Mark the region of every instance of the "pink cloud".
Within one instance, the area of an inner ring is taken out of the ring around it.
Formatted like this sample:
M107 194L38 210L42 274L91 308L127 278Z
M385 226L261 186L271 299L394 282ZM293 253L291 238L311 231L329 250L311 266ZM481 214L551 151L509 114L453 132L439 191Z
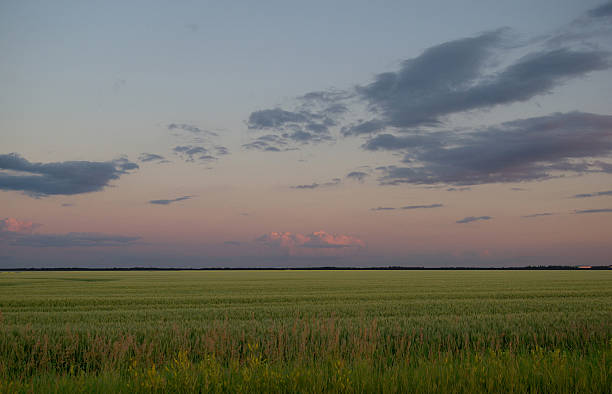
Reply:
M26 233L30 233L36 228L41 225L34 223L30 221L23 221L13 218L6 218L1 220L0 221L0 232Z
M256 241L267 246L279 249L286 252L290 255L324 254L329 255L346 254L348 250L353 250L356 248L365 248L365 243L361 240L352 236L340 234L332 234L321 230L309 234L305 234L286 232L271 232L258 237Z

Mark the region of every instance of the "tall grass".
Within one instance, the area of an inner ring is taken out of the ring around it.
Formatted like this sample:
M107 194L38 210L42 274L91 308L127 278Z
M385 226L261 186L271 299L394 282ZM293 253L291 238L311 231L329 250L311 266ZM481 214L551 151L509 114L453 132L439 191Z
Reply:
M612 381L612 273L551 272L320 272L224 272L34 273L0 274L0 392L92 392L190 392L195 391L228 392L422 392L441 391L464 392L609 392Z

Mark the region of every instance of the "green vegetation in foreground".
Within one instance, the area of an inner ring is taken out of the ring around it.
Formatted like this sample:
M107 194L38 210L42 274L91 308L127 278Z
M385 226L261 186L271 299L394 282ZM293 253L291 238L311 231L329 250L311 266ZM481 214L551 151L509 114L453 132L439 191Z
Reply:
M0 392L217 392L432 392L609 392L612 382L612 271L222 271L138 272L34 272L0 273Z

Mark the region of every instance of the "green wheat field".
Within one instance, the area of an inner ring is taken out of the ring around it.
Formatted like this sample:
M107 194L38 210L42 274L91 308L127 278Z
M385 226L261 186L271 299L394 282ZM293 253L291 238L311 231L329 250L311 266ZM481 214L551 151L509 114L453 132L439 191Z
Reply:
M612 386L612 271L320 271L163 271L97 272L0 272L0 392L444 392L463 393L486 392L535 392L610 393Z

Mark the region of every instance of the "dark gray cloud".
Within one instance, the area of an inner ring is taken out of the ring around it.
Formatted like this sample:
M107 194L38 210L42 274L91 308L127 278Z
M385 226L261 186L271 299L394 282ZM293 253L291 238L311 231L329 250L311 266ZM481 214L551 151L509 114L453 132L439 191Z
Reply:
M288 150L292 150L287 146L289 142L277 135L271 134L267 134L269 135L264 135L257 138L251 142L243 145L244 148L251 150L257 150L271 152L279 152Z
M427 49L420 56L403 62L399 71L379 74L371 84L357 88L358 93L381 118L364 124L364 132L381 130L389 126L400 128L411 128L424 125L438 126L446 115L478 109L484 109L503 104L526 101L538 95L551 93L552 89L568 80L594 71L607 69L612 66L607 52L595 50L575 50L564 48L530 53L504 69L493 73L486 73L487 66L494 60L493 54L504 46L503 29L473 37L447 42ZM349 129L346 134L355 134L360 132Z
M316 125L309 125L307 131L303 130L296 130L292 132L288 133L284 133L280 135L284 140L300 143L319 142L331 140L331 138L328 133L324 126ZM315 129L320 127L324 127L323 131L315 130Z
M45 163L34 163L30 162L16 153L0 155L0 190L6 190L21 191L31 196L40 197L51 195L70 195L100 191L109 185L111 181L118 179L123 175L140 167L136 164L124 158L106 162L72 161Z
M182 196L184 197L179 197L174 199L170 199L154 200L149 201L150 204L159 205L168 205L172 203L191 199L193 197L191 196Z
M612 190L607 190L609 191L605 191L590 193L575 194L572 198L586 198L604 196L612 196Z
M37 247L107 247L124 246L134 244L142 238L135 236L111 235L95 233L81 233L73 232L66 234L32 234L20 235L13 240L11 244L16 246Z
M574 213L576 214L580 214L599 213L611 213L612 211L612 209L587 209L585 210L575 210Z
M608 2L604 4L602 4L602 5L590 10L588 13L591 17L596 17L594 18L603 17L608 17L612 16L612 2Z
M333 178L332 180L323 184L322 186L326 187L328 186L332 186L339 185L341 183L341 179L339 178Z
M200 146L194 146L188 145L190 146L177 146L172 150L175 152L185 154L190 156L207 153L209 151L205 148Z
M247 122L248 128L253 131L264 130L274 133L266 136L268 140L263 140L259 138L252 142L244 145L245 148L266 151L278 151L287 150L287 146L294 149L302 145L334 140L330 132L330 127L336 126L338 120L348 109L344 103L339 102L347 97L346 93L335 91L325 91L323 92L311 92L297 99L302 104L296 109L291 111L279 108L267 109L252 112ZM272 137L277 141L272 141Z
M610 37L612 33L612 26L609 22L612 15L612 3L609 2L600 6L590 10L584 15L580 16L567 25L549 35L544 41L544 44L551 48L567 47L568 46L581 47L589 49L605 47L610 49Z
M334 105L339 102L354 97L354 93L346 91L340 90L326 90L324 91L315 91L307 93L305 95L298 97L298 101L299 100L309 105L325 105L328 109L330 105Z
M471 223L469 222L479 221L490 220L493 218L489 216L482 216L478 217L470 216L457 221L456 222L456 223L460 224Z
M455 188L457 187L450 187L452 188L447 188L446 191L452 192L459 191L457 192L468 191L472 189L469 187L461 187Z
M545 212L543 213L538 213L526 215L522 216L522 218L534 218L538 217L551 216L556 215L555 213Z
M437 203L436 204L422 205L412 205L400 207L400 209L405 210L422 209L426 209L443 207L443 204Z
M342 127L341 131L344 136L355 135L368 134L372 134L380 131L384 129L388 126L385 122L377 119L372 120L359 122L359 123L349 125Z
M319 184L319 183L306 184L302 185L291 186L291 188L296 189L313 189L329 187L336 186L340 184L341 183L341 179L339 178L335 178L331 180L331 181Z
M301 143L318 142L330 140L331 136L329 132L329 127L335 125L335 121L331 117L324 113L315 113L303 110L297 112L287 111L279 108L256 111L249 116L248 125L249 129L256 130L272 130L278 132L282 132L276 136L286 142L296 142Z
M72 207L76 205L73 203L63 203L62 202L61 207Z
M343 136L370 134L387 131L412 132L415 128L425 126L440 126L449 115L527 101L537 96L549 94L569 80L612 67L611 54L592 45L576 45L576 39L561 39L562 35L579 35L582 41L588 40L584 26L595 19L587 17L588 22L582 21L573 27L577 32L564 31L534 40L529 44L512 42L509 29L501 29L443 43L426 49L418 56L403 61L398 70L376 74L372 83L357 86L349 91L314 91L297 98L303 105L292 111L279 108L265 109L251 113L247 123L250 129L284 132L286 139L302 142L318 142L334 139L330 130L336 125ZM354 109L357 104L366 104L368 116L343 124L341 115ZM379 145L417 143L414 137L404 140L390 140L390 134L386 134L387 139L371 140L366 149L377 150ZM610 4L591 10L590 16L608 16ZM517 51L525 55L517 59L509 59ZM554 45L541 45L554 39L558 42Z
M227 148L223 146L215 146L215 150L217 155L222 156L227 155L230 153L228 148Z
M182 146L177 146L173 148L173 152L179 155L184 161L189 162L208 162L217 160L217 157L210 154L208 149L202 146L188 145Z
M283 110L279 108L275 108L273 109L261 110L251 113L248 120L248 127L251 129L284 129L289 125L308 123L310 120L312 115L307 112L294 112Z
M597 160L593 162L595 163L594 164L598 166L602 169L602 172L608 173L612 173L612 163L609 163L598 160Z
M410 127L423 124L439 124L439 116L458 110L454 108L444 108L454 104L456 99L450 98L454 93L468 90L480 76L494 49L501 44L503 31L499 30L473 37L447 42L427 49L418 57L404 61L399 71L378 74L371 84L357 88L358 95L369 103L372 109L381 113L387 126Z
M352 171L346 175L346 179L347 178L359 181L359 182L363 182L365 179L365 178L369 176L367 173L360 171Z
M448 132L433 132L402 136L397 136L390 134L381 134L374 137L367 141L362 147L366 150L374 151L379 150L397 150L433 148L441 146L451 138L452 134Z
M292 186L291 188L298 189L314 189L320 187L321 185L317 183L311 183L313 184L308 184Z
M556 172L590 173L595 172L612 172L612 165L600 160L593 160L594 157L610 157L612 153L612 116L573 112L517 120L467 133L457 133L447 146L424 145L405 149L406 155L403 161L412 165L406 167L390 166L378 168L384 173L380 180L384 184L410 183L415 184L439 184L470 185L503 182L517 182L539 180L550 178ZM394 143L389 143L390 148L395 149ZM376 146L383 146L377 142Z
M331 139L329 128L337 125L341 115L348 111L349 100L358 99L368 104L370 110L376 117L341 127L341 134L346 135L370 134L381 131L390 126L403 128L426 124L438 124L440 117L448 114L496 104L497 103L479 103L486 100L484 96L502 95L495 86L486 91L472 93L470 89L477 87L483 88L483 71L492 60L492 53L499 48L503 40L503 30L482 34L478 36L449 42L430 48L416 58L404 61L399 71L378 74L373 82L364 86L357 86L353 91L327 91L311 92L298 98L307 108L294 111L277 108L255 111L250 114L247 124L251 130L273 130L287 133L296 140L300 134L295 135L287 132L310 131L312 136L302 136L301 141L318 142ZM508 82L507 77L498 81L499 89ZM320 138L321 134L328 138Z
M182 132L174 134L180 137L189 136L189 145L177 145L172 149L173 153L177 155L186 162L193 163L197 162L202 163L209 163L218 160L220 156L230 155L230 151L227 147L214 144L218 134L212 131L206 130L192 124L180 123L172 123L167 126L169 131Z
M612 2L592 10L558 32L523 42L515 42L509 29L500 29L430 47L417 56L403 61L398 70L376 74L371 83L360 84L349 90L314 91L297 98L299 105L290 110L276 107L252 112L247 121L250 130L267 130L273 133L256 139L243 146L248 149L276 152L292 149L307 143L335 140L336 136L366 135L381 134L367 140L362 148L369 151L401 151L405 153L403 162L410 166L388 166L382 168L381 183L445 184L466 185L501 182L517 182L547 179L554 173L612 172L612 164L604 161L592 161L592 157L605 158L610 154L609 126L607 117L591 114L554 114L547 117L524 119L467 133L456 130L426 133L428 127L440 127L450 115L528 101L536 97L549 94L570 80L612 67L612 55L590 38L601 38L606 31L596 19L609 15ZM349 110L357 112L358 116L343 118ZM595 140L587 137L593 131ZM575 144L573 139L585 139Z
M155 162L153 161L160 163L166 163L170 162L164 158L166 157L157 154L149 153L141 153L141 154L138 158L139 161L144 162Z
M182 131L197 134L203 134L213 136L217 136L218 134L214 132L207 130L202 129L194 125L182 123L170 123L167 127L168 130L173 131Z
M435 203L437 204L421 205L413 205L403 206L398 208L392 207L380 207L370 209L373 211L381 211L398 210L396 209L403 210L410 210L423 209L427 209L443 207L443 204Z

